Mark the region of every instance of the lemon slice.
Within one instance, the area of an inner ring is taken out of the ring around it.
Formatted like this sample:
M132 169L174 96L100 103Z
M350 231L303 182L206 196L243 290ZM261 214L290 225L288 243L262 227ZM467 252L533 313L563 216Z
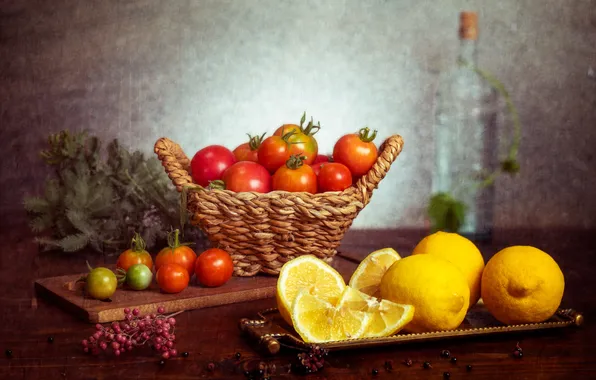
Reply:
M400 255L392 248L384 248L371 253L361 262L352 275L349 282L349 286L366 294L380 299L380 292L379 287L382 278L385 273L396 261L401 259Z
M303 255L291 260L284 264L280 271L277 283L276 299L279 311L284 320L291 325L293 324L291 312L294 301L300 291L306 289L309 294L317 297L321 300L332 305L334 308L346 286L344 279L337 271L324 261L312 255Z
M344 292L337 306L309 293L307 289L302 289L295 298L292 309L292 317L294 328L305 342L310 343L319 343L331 341L338 341L348 339L353 339L362 337L367 330L372 320L372 314L366 311L356 310L350 308L354 305L350 300L350 292L351 288L346 287Z
M363 311L371 314L372 319L368 328L362 337L385 337L394 334L398 332L414 318L414 306L410 305L397 304L388 300L380 300L348 286L342 295L341 304L352 310Z
M407 305L399 304L386 300L381 300L377 310L371 315L373 315L371 323L364 337L386 337L397 333L400 331L413 319L415 310L414 305Z

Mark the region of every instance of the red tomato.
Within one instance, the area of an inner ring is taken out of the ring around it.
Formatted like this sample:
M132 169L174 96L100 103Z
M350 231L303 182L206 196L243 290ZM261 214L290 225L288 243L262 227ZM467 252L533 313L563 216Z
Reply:
M266 193L271 191L271 175L263 166L255 162L247 161L242 161L236 163L226 170L223 175L223 179L226 189L236 192L253 192Z
M333 152L333 158L335 162L341 163L348 167L353 177L357 178L367 173L373 165L377 159L378 154L377 149L373 141L378 131L375 131L369 136L370 129L367 127L361 129L357 134L348 134L341 137L335 144Z
M316 175L319 176L320 171L322 166L328 162L320 162L318 163L312 164L311 166Z
M313 166L315 164L327 162L332 162L331 158L327 155L319 155L321 154L317 155L313 162Z
M146 247L145 243L139 233L135 233L131 241L131 248L126 250L120 254L117 260L116 264L117 268L121 268L126 271L128 271L129 267L135 264L142 264L146 265L149 269L153 269L153 263L151 255L146 251Z
M186 289L189 283L190 277L187 270L181 265L172 263L168 263L161 266L156 274L156 280L161 290L166 293L178 293Z
M195 252L187 245L179 243L179 231L177 228L176 230L168 234L168 247L163 248L156 256L155 265L155 269L158 271L164 264L177 264L183 266L187 271L190 278L194 273L194 267L197 256Z
M317 177L312 167L308 165L303 165L303 159L299 156L293 155L284 166L280 167L275 173L272 178L272 186L273 190L280 190L292 192L307 192L313 194L317 192Z
M344 165L340 163L333 162L329 163L322 164L318 178L318 188L320 192L335 191L342 191L351 186L352 184L352 176L350 170Z
M211 181L220 180L222 175L225 170L236 162L236 159L233 153L225 147L220 145L211 145L199 150L194 156L191 161L191 174L194 182L203 187L207 187Z
M208 287L217 287L226 283L232 276L234 265L230 255L224 250L216 248L211 248L200 254L196 262L195 272L199 283Z
M233 153L237 161L247 161L258 162L258 151L261 144L265 135L259 136L252 136L248 133L249 141L240 145L233 150Z

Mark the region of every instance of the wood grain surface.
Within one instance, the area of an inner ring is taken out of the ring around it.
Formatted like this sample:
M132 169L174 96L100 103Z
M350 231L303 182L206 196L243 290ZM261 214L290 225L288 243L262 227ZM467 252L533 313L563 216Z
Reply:
M265 354L256 343L242 334L238 322L244 318L255 319L263 309L276 307L275 299L271 298L203 308L184 312L176 316L176 347L179 352L188 352L190 356L171 359L164 365L159 364L160 356L148 348L139 348L116 357L110 353L93 356L83 353L80 342L94 332L93 326L51 300L36 297L34 287L35 279L85 272L85 260L94 266L114 264L88 251L71 255L39 252L26 225L15 225L3 230L4 254L0 256L0 285L4 291L0 299L0 348L12 350L12 357L0 355L0 379L196 379L245 379L244 372L263 363L275 369L272 379L304 379L289 370L297 352L283 347L275 357ZM520 379L524 380L577 379L596 379L596 328L592 318L596 313L596 277L592 274L596 265L595 230L496 230L495 241L480 246L486 260L499 250L512 244L529 244L539 246L555 258L565 274L566 288L561 308L574 308L584 313L585 321L583 327L467 338L331 352L322 372L305 377L309 379L359 379L443 379L443 372L450 372L450 379ZM356 267L358 261L373 250L387 246L395 247L403 257L409 255L421 233L416 231L389 230L385 231L353 231L340 248L341 258L333 264L347 279ZM440 352L446 348L458 359L456 364L440 357ZM512 353L518 341L524 349L523 359L513 359ZM390 373L384 366L387 360L394 364ZM425 360L432 364L432 369L423 369ZM412 367L404 364L406 359L412 360Z
M92 323L102 323L125 319L124 308L138 308L142 315L156 313L158 306L163 306L170 312L198 309L208 307L274 297L276 285L276 277L269 276L241 277L233 277L225 284L219 287L209 288L197 284L194 278L186 289L176 294L168 294L161 292L156 283L152 282L149 288L142 291L137 291L129 289L125 286L118 288L109 301L101 301L85 296L82 283L75 283L84 274L75 274L41 279L35 281L35 286L38 294L45 296L76 315Z

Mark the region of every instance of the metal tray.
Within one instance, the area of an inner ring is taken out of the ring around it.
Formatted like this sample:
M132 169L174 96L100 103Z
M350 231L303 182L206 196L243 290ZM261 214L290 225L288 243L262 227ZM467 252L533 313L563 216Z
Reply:
M330 351L399 344L457 338L470 337L518 332L525 332L549 329L580 326L583 322L583 315L573 309L559 309L554 316L545 322L514 325L505 325L495 320L481 302L469 310L463 323L455 330L420 333L399 333L388 337L378 338L365 338L317 343L317 345ZM294 329L285 322L275 307L258 313L260 319L250 319L244 318L239 321L239 328L244 334L266 352L272 355L277 354L282 346L292 349L303 350L307 348L312 344L304 342Z

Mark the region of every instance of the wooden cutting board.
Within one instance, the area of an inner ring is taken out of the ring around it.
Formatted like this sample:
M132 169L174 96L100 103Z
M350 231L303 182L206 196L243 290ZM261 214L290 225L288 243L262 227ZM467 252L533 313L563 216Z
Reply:
M83 285L76 282L83 274L70 275L39 279L35 283L36 292L41 296L50 299L76 315L92 323L103 323L124 319L124 308L138 308L143 315L156 312L159 305L164 307L168 313L184 310L188 310L274 297L276 288L277 277L260 275L252 277L233 277L224 285L214 288L207 288L196 284L194 278L185 290L177 294L166 294L161 292L154 281L148 289L141 291L135 291L124 287L118 288L110 301L101 301L86 297L83 293Z

